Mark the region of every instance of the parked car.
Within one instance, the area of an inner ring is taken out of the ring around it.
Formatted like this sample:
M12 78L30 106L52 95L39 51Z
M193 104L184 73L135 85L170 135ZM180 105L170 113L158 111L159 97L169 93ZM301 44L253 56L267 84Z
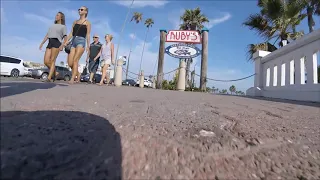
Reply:
M9 56L1 55L0 58L0 68L1 66L0 74L4 76L8 76L15 77L24 76L25 72L23 64L23 60L19 58Z
M72 76L72 72L67 68L66 67L56 66L56 72L58 72L58 75L56 76L56 80L61 80L68 81L70 80ZM39 68L41 69L36 69L32 70L32 77L36 79L41 79L46 80L48 77L49 73L49 69L47 68Z
M33 76L32 75L32 71L33 69L29 66L27 64L23 63L24 69L24 76L29 77Z
M80 81L83 82L88 82L90 77L90 74L84 74L80 76ZM102 75L100 74L95 74L93 78L93 81L96 83L100 83ZM107 82L105 78L103 82L104 82L105 85Z
M147 79L148 78L144 78L144 87L152 87L152 81ZM138 79L136 83L136 86L139 86L140 82L140 79Z
M123 80L122 85L135 86L136 84L136 82L132 79L125 79L127 80Z

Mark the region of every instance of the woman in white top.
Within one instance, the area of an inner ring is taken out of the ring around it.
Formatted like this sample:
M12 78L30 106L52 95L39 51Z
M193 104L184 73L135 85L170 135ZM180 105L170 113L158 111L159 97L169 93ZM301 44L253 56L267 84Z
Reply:
M103 81L106 77L107 81L108 84L109 82L109 78L106 72L108 68L109 68L111 63L114 65L114 44L110 41L112 41L113 37L111 34L107 34L106 36L105 34L105 39L106 43L104 44L103 45L98 55L97 54L98 58L101 54L102 59L100 63L100 65L102 69L102 75L101 80L99 84L99 85L103 85Z

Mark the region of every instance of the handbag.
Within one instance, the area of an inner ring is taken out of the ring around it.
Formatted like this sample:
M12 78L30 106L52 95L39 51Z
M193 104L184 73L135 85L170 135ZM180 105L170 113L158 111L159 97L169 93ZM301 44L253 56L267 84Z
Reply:
M78 32L80 28L83 24L85 21L86 23L86 19L79 27L76 32L74 36L72 37L71 41L69 41L67 45L66 45L64 49L67 54L69 54L71 50L72 44L76 35Z

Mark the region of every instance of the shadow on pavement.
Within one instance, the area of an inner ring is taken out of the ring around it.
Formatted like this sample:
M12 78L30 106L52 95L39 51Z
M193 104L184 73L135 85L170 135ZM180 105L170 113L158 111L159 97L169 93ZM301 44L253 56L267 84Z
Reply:
M48 89L52 88L56 86L69 86L67 85L51 83L43 83L25 82L4 82L6 83L1 83L1 92L0 96L1 98L14 95L20 94L31 91L39 89Z
M105 118L82 112L60 111L36 111L32 112L14 111L1 112L1 179L12 179L16 180L21 179L114 179L122 179L122 168L121 170L122 156L121 141L120 136L112 125Z

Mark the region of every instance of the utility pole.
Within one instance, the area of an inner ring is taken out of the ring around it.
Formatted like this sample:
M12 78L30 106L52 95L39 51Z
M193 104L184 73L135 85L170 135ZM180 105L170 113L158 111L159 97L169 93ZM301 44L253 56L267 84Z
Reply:
M130 49L127 62L126 75L126 79L128 79L129 63L130 61L130 57L132 50L132 46L133 42L132 40L130 47Z
M133 7L134 0L132 0L132 2L127 13L125 20L123 24L119 38L119 40L117 46L116 54L115 58L114 73L114 78L116 74L117 61L118 57L118 53L119 49L122 36L123 32L125 28L125 26L127 22L127 20L131 11L132 5Z

